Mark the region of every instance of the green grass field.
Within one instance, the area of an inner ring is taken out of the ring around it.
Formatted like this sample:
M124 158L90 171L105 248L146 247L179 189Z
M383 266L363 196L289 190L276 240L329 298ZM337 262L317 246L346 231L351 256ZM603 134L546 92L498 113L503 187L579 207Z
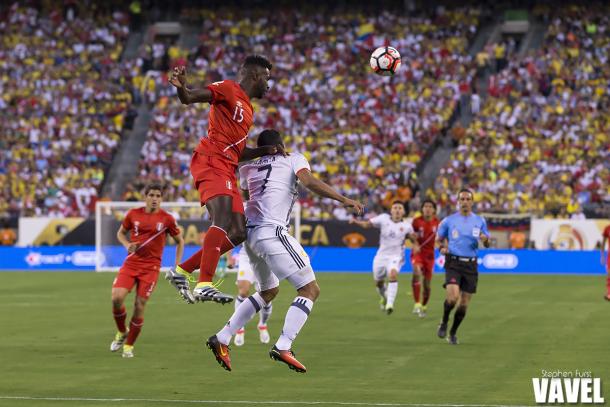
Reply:
M452 347L435 335L442 308L441 274L435 276L428 318L421 320L411 314L410 275L402 275L395 314L388 316L380 313L370 274L318 274L322 294L293 348L309 372L299 375L268 358L269 345L260 344L254 324L247 330L245 347L232 347L233 372L224 372L204 345L204 339L217 331L226 321L234 307L207 303L190 305L180 302L172 288L162 279L149 304L143 329L135 348L136 358L125 359L107 350L115 332L110 303L110 289L113 273L23 273L0 273L0 406L51 406L252 405L261 406L294 405L445 405L450 404L535 405L531 377L541 377L541 370L590 371L603 381L610 378L608 360L608 315L610 305L602 300L604 278L588 276L517 276L483 275L469 313L458 333L461 345ZM284 283L269 324L273 342L280 331L287 307L295 292ZM231 274L223 288L233 290Z

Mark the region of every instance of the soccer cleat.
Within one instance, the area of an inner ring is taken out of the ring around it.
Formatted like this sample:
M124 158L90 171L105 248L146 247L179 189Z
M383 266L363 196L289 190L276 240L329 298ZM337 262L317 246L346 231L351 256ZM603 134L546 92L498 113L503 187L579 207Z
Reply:
M294 370L299 373L306 373L306 368L295 358L295 354L290 350L280 350L274 345L271 350L269 354L271 359L282 362L288 365L291 370Z
M165 279L169 281L169 283L177 289L179 294L183 299L183 300L189 304L194 304L196 301L194 296L190 291L189 282L195 279L189 273L183 270L180 266L176 266L169 269L166 273Z
M445 324L441 322L439 325L437 333L437 336L442 339L446 337L447 335L447 324Z
M134 346L133 345L129 345L125 344L123 346L122 357L125 358L133 358L134 356L133 350Z
M258 328L260 342L266 344L270 342L270 336L268 330L267 325L258 325L257 330Z
M610 301L610 295L605 295L604 298L606 301Z
M389 315L393 313L394 309L393 305L391 304L387 304L385 307L385 311L387 315Z
M418 315L421 313L422 306L421 303L415 303L413 309L412 313Z
M386 305L387 301L387 300L385 296L383 298L382 296L379 302L380 308L383 313L385 310Z
M235 336L234 339L234 344L237 346L243 346L245 342L245 330L243 329L237 331Z
M207 347L212 351L218 363L227 371L231 371L231 364L228 346L220 343L216 335L214 335L208 339L206 343Z
M419 312L418 316L421 318L425 318L427 314L427 307L423 305L422 305Z
M122 348L125 340L126 340L128 333L128 331L127 331L123 333L117 332L113 341L110 346L110 351L112 352L116 352Z
M218 290L217 285L210 282L199 282L193 291L194 298L198 301L204 302L205 301L211 301L219 303L224 305L224 304L232 302L234 299L231 295L225 294Z
M458 345L459 343L456 335L452 335L450 334L447 338L448 343L452 345Z

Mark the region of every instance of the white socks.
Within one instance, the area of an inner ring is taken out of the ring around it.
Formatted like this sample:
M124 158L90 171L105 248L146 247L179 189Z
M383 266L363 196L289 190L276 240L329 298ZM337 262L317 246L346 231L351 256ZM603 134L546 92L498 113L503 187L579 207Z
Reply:
M386 287L385 282L381 287L377 286L376 287L378 293L381 297L386 298Z
M261 308L260 315L259 326L263 326L267 324L267 322L270 317L272 313L272 303L270 302L265 306Z
M225 345L229 344L233 335L246 324L249 320L253 318L256 313L260 311L263 307L267 305L258 292L257 292L242 302L237 308L227 323L217 334L219 342Z
M387 288L387 305L385 306L392 307L393 307L394 303L398 290L398 283L399 282L395 281L393 282L389 282Z
M313 307L313 301L307 298L301 296L297 296L287 311L283 328L281 335L276 343L276 347L280 350L287 350L291 349L292 343L304 325Z

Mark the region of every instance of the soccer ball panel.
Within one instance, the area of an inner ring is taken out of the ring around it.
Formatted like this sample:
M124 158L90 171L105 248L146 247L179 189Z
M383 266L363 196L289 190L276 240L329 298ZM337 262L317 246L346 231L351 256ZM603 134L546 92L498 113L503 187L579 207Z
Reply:
M389 76L394 74L400 66L401 62L399 53L394 47L378 47L372 54L370 60L370 66L375 73L385 76Z

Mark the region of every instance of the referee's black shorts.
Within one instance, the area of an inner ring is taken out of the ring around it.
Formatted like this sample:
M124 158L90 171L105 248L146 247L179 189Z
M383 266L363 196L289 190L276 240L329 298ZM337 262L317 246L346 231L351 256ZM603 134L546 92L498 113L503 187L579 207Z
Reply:
M474 294L476 291L478 280L478 266L476 257L472 258L463 257L447 254L445 257L445 282L443 288L450 284L454 284L458 285L461 291L464 292Z

